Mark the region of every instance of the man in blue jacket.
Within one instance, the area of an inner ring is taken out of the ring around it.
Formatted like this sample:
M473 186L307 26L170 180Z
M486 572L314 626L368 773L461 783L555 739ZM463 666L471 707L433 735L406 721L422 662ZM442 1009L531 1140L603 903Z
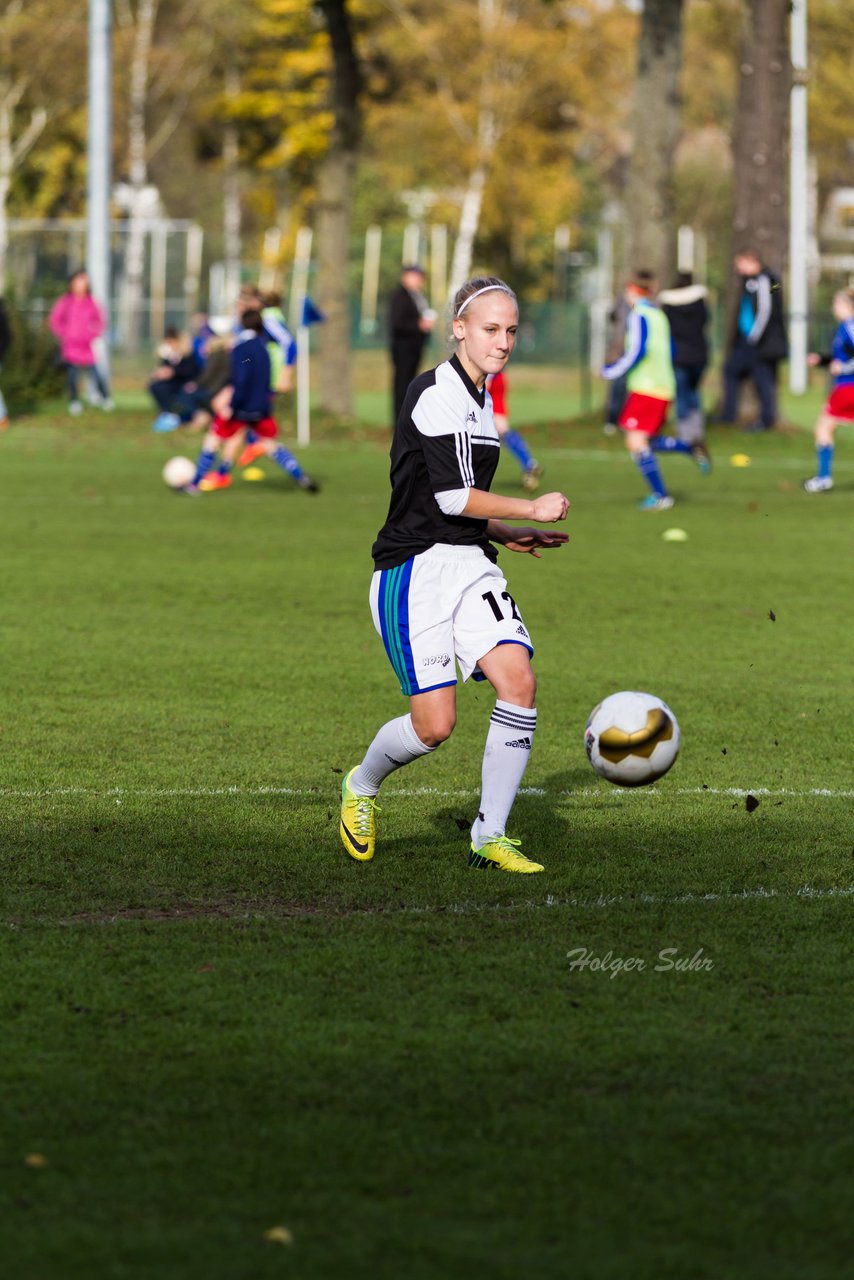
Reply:
M724 402L722 420L729 423L737 422L738 393L741 382L748 377L753 381L760 404L760 417L744 429L753 432L771 429L777 420L777 364L789 354L780 277L762 263L757 253L751 249L739 252L734 259L735 268L741 279L741 290L734 335L724 369Z

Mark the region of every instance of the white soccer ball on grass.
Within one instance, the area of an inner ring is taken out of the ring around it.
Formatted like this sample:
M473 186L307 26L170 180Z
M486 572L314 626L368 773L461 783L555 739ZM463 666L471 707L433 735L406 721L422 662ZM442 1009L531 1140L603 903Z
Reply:
M182 456L176 456L169 459L163 467L162 476L165 483L171 488L180 489L191 483L196 473L196 464L189 458Z
M585 729L585 746L591 765L600 776L617 785L631 787L649 784L663 776L672 766L678 754L681 737L678 723L671 709L657 696L639 691L621 691L607 697L592 710Z

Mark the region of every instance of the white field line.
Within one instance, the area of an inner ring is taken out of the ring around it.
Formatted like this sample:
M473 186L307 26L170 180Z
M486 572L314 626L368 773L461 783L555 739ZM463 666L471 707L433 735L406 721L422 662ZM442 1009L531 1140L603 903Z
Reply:
M316 916L402 917L407 916L475 916L493 913L508 914L566 908L592 911L645 906L696 906L769 901L819 901L837 899L846 900L854 896L854 885L821 888L805 884L794 888L769 888L762 885L735 891L688 892L679 894L602 894L591 897L559 897L548 894L544 899L507 903L473 900L400 907L371 907L322 911L293 909L277 910L277 904L270 902L268 910L260 910L257 903L242 905L238 900L233 903L232 916L237 917L248 911L254 918ZM178 920L193 917L192 905L203 915L205 903L199 902L174 908L152 907L150 912L141 911L129 917L120 912L106 913L100 920L64 919L55 922L62 926L98 923L105 925L116 925L130 919L142 921L149 919ZM16 932L21 926L17 921L4 921L0 926Z
M604 894L591 898L546 896L544 900L505 904L468 902L400 908L388 914L475 914L485 911L519 911L566 907L589 909L645 905L689 905L772 900L819 900L854 897L854 885L819 888L807 884L791 889L778 889L761 886L735 891L696 893L691 892L673 895L640 893L630 895L620 894Z
M239 786L170 788L129 787L101 788L73 787L21 789L0 787L0 799L31 799L73 796L88 796L107 799L184 797L189 798L288 796L302 798L312 798L337 795L338 787L334 784L328 788L316 787L299 788L270 786L248 787ZM585 786L577 788L552 791L535 787L521 788L518 794L522 796L552 799L580 798L625 799L640 797L660 799L672 795L722 796L740 798L750 795L769 798L813 798L854 799L854 790L825 788L795 789L698 787L690 788L657 788L653 786L629 788ZM475 797L480 793L476 788L389 788L383 790L383 796L446 798Z

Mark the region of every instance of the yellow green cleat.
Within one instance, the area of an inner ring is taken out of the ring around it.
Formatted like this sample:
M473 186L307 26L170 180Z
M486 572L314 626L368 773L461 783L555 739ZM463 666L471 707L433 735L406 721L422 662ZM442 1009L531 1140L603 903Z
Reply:
M545 870L542 865L529 859L519 852L520 841L511 839L505 836L495 836L488 840L478 849L471 847L468 860L469 868L489 870L495 868L511 872L526 874L536 873Z
M376 834L376 814L379 810L375 797L356 795L349 787L349 781L356 768L349 771L342 781L342 796L339 832L346 852L354 859L360 861L369 861L374 857Z

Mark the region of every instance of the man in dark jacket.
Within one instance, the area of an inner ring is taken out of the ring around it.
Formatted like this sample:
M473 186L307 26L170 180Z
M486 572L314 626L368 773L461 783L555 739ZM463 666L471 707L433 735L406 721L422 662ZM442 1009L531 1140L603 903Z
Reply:
M416 376L427 337L436 320L436 314L430 308L423 290L425 273L419 265L411 264L403 267L400 280L391 296L389 314L390 348L393 367L393 427L396 423L409 385Z
M709 316L707 301L708 294L704 285L694 284L691 272L679 272L674 287L659 293L658 301L669 322L673 349L673 363L676 380L676 412L679 437L692 445L704 439L704 422L699 387L708 362L709 352L706 332Z
M755 250L745 250L735 255L734 264L742 283L734 335L724 369L724 395L723 422L736 422L739 385L746 378L752 379L760 402L760 418L747 427L748 432L771 429L777 420L777 364L788 355L788 347L780 277L763 265Z

